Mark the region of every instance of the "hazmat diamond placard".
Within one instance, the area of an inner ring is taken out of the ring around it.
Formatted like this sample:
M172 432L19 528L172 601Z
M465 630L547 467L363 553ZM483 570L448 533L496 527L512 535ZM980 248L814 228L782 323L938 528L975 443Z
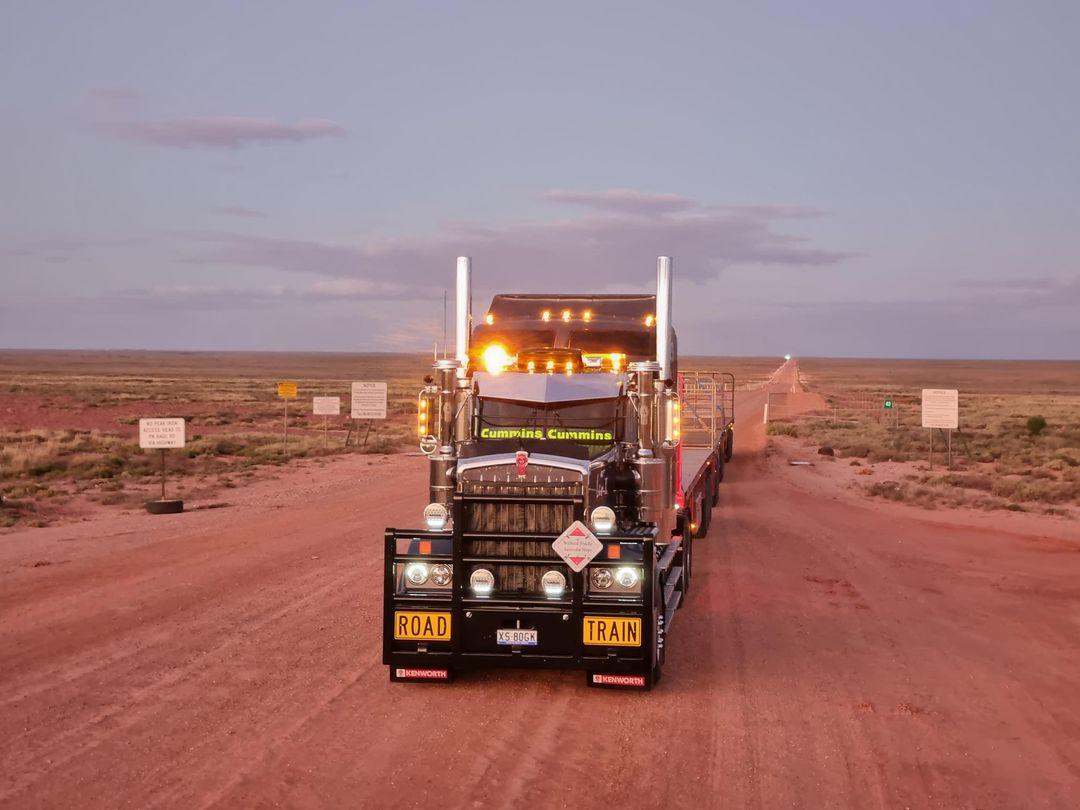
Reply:
M554 550L574 572L579 572L603 549L603 545L582 521L575 521L551 544Z

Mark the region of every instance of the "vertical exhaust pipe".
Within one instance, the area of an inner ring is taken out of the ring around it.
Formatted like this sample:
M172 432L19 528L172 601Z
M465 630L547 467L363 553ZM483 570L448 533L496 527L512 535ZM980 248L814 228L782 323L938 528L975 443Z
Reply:
M458 363L458 377L464 377L467 369L472 316L471 303L471 257L457 257L456 294L456 359Z
M657 360L660 367L660 380L670 379L672 375L671 343L670 338L672 310L672 277L673 263L671 257L661 255L657 260L656 324L656 338Z

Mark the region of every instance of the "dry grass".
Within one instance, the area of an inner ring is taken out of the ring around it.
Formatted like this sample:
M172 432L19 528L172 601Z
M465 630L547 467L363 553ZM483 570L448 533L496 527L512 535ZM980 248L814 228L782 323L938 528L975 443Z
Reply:
M911 469L901 480L872 483L867 488L871 495L928 506L945 505L1065 514L1080 503L1080 363L1049 362L841 361L801 361L804 376L811 389L823 394L833 411L804 416L790 422L770 423L769 433L795 435L814 445L832 447L839 458L857 459L864 464L883 462L907 462ZM960 391L960 431L953 434L954 471L944 471L944 436L935 435L935 470L928 470L929 431L920 426L919 400L921 387L957 387ZM889 395L899 407L892 415L879 408L859 411L847 407L855 400L879 402ZM1038 415L1044 418L1047 426L1035 436L1028 428L1028 420Z

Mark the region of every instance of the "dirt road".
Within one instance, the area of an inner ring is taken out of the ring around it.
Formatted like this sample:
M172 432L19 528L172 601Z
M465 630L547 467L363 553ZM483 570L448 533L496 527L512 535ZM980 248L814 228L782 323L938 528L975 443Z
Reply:
M742 394L736 450L710 536L697 547L695 588L673 629L663 683L651 694L587 690L581 673L491 672L464 677L452 686L390 684L380 660L381 527L416 523L426 492L423 459L352 457L322 466L309 465L234 494L232 507L171 517L127 516L0 537L0 807L185 807L219 806L632 807L1067 807L1080 793L1080 542L935 523L913 510L883 516L865 504L822 497L799 488L764 452L761 412L768 388L792 391L795 362L780 369L766 388Z

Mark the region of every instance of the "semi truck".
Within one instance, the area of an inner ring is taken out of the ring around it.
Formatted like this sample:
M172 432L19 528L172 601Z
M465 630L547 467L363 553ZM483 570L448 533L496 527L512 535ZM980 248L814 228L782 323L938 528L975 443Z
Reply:
M473 321L470 258L457 261L454 356L436 359L417 401L417 434L429 468L428 498L416 528L389 528L385 531L383 657L392 681L446 682L465 671L489 667L568 668L584 671L588 687L651 689L660 679L676 612L685 602L693 580L695 542L707 534L733 444L735 379L728 373L680 369L672 312L672 259L658 257L655 294L495 295L484 316Z

